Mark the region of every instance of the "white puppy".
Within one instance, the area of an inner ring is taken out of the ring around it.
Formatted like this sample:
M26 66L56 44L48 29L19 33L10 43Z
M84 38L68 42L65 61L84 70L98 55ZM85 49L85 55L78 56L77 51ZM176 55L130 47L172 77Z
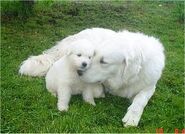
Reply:
M109 39L112 35L113 34L117 33L113 31L108 29L98 28L94 28L90 29L86 29L78 33L67 37L60 41L53 47L43 52L44 53L37 56L32 56L27 59L28 60L23 61L20 67L19 72L21 74L32 76L45 76L47 72L54 62L61 58L65 54L67 49L69 45L76 41L83 39L85 39L91 42L95 47L101 45L104 40Z
M162 45L158 40L153 37L150 37L140 33L133 33L126 31L122 31L113 36L109 39L104 42L101 47L98 48L95 56L91 66L88 70L82 73L80 77L83 81L91 83L98 82L102 82L107 89L108 89L111 94L132 99L132 103L128 109L126 114L122 120L125 126L137 126L143 112L144 108L147 104L149 100L154 93L156 86L157 82L161 76L162 71L164 67L165 62L164 50Z
M67 50L67 55L64 56L53 64L53 65L49 70L46 76L46 86L49 92L56 96L57 94L58 98L58 109L61 111L66 111L68 110L68 106L70 99L71 95L78 94L82 94L85 101L93 105L95 105L94 98L103 97L104 97L103 88L101 84L92 84L84 83L84 82L80 80L78 75L81 75L82 72L89 68L90 65L94 54L94 48L89 41L83 39L74 42L70 44Z

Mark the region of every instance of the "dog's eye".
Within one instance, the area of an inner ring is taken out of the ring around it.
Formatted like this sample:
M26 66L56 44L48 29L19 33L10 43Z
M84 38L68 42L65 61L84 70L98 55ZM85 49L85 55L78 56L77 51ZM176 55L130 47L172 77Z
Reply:
M77 54L78 57L82 56L80 55L82 54Z
M100 63L103 64L109 64L103 60L103 56L100 60Z
M89 56L89 59L91 59L91 56Z

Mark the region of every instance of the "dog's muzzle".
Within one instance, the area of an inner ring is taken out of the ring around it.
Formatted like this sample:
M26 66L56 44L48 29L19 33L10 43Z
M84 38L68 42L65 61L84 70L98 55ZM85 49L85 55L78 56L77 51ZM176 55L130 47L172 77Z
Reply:
M83 71L81 70L77 70L77 74L80 76L84 75L83 74Z

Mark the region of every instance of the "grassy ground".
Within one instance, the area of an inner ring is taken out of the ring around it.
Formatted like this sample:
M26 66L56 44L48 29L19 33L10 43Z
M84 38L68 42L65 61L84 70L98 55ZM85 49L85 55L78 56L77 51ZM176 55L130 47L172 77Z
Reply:
M142 2L144 1L126 2L117 1L111 2L58 2L36 2L34 10L34 14L26 20L23 20L19 17L15 17L5 13L3 14L1 22L1 101L1 132L95 132L120 132L124 133L143 132L155 132L156 128L164 128L164 132L174 132L175 128L181 129L184 128L184 88L183 84L184 72L183 52L184 44L183 20L184 16L183 11L183 2ZM160 38L166 49L166 66L161 79L158 83L156 92L145 109L138 128L124 128L121 120L126 112L127 108L130 104L128 100L107 94L106 99L96 99L97 106L95 107L83 102L81 96L73 96L70 105L70 110L66 113L60 113L56 107L56 98L52 96L46 91L44 78L35 78L18 75L18 70L20 63L30 55L38 55L44 50L54 45L56 41L60 40L68 35L73 34L90 27L101 27L113 29L113 30L126 29L133 31L140 31L146 34Z

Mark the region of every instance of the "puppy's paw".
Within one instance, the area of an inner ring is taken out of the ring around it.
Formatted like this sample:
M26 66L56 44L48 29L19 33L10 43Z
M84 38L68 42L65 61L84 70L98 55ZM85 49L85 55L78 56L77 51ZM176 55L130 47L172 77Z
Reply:
M88 103L94 106L96 106L96 103L94 102L90 102Z
M96 106L96 102L95 104L94 100L85 100L86 102L94 106Z
M126 113L126 114L122 120L122 121L124 125L124 127L134 126L135 128L138 124L140 119L139 113L138 115L138 112L130 110Z
M68 108L68 106L58 105L58 110L62 112L64 112L68 111L69 106Z

